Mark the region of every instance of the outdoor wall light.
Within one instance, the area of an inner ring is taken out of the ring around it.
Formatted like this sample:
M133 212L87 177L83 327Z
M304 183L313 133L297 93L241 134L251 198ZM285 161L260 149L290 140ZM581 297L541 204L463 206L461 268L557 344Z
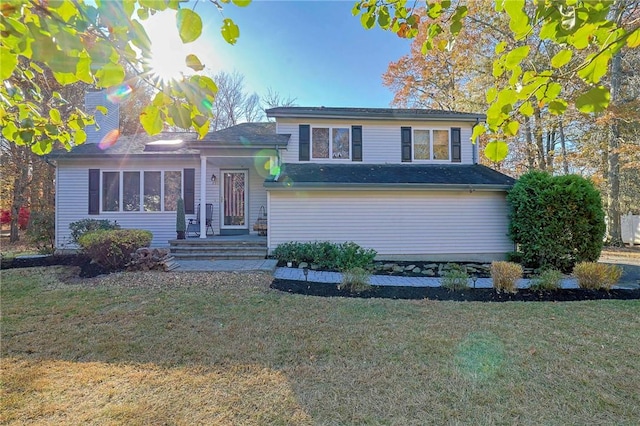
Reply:
M211 178L212 179L210 179L213 185L214 184L216 183L217 178L214 173L213 175L212 173Z

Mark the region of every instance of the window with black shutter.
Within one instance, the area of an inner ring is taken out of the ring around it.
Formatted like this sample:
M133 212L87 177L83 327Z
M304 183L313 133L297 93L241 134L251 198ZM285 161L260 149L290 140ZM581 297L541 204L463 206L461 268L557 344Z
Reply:
M452 162L461 162L461 128L451 128L451 142Z
M88 196L88 214L93 215L98 215L99 213L100 184L100 169L88 169L88 185L89 189Z
M299 125L299 161L310 161L310 125Z
M187 169L184 169L184 178L183 187L185 210L185 214L195 214L195 169L191 168Z
M401 127L401 154L402 162L412 162L412 150L411 131L412 131L411 127Z
M363 157L362 146L362 126L352 126L352 161L362 161Z

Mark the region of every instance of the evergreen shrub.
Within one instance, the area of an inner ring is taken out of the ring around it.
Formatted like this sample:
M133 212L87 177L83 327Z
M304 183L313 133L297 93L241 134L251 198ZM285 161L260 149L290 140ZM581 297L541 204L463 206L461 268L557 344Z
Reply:
M82 248L84 253L93 261L107 270L112 271L123 270L131 260L131 254L141 247L148 247L152 239L152 233L146 230L134 229L118 229L114 230L100 230L87 233L83 235L79 238L79 243Z
M520 178L509 193L507 199L510 205L510 216L509 235L517 245L519 258L526 267L537 268L553 268L569 273L577 262L597 260L602 249L605 229L604 214L600 195L591 181L577 175L553 176L545 172L533 171L527 173Z

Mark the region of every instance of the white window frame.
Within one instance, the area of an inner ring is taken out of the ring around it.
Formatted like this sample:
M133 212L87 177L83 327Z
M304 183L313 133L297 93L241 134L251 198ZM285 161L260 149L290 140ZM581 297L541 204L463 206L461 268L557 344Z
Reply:
M181 169L173 170L122 170L100 169L100 187L99 191L100 210L100 214L138 214L143 213L145 214L172 213L176 210L165 210L164 196L165 190L165 172L180 172L181 180L180 196L184 199L184 171ZM144 172L161 172L160 183L160 210L156 211L148 211L144 210ZM123 209L124 193L124 172L138 172L140 175L140 205L139 210L133 211L126 211ZM104 173L118 173L119 197L118 202L119 206L119 210L115 211L107 211L103 210L103 195L104 181L103 179Z
M352 141L351 126L323 126L320 125L316 126L310 126L310 157L312 160L335 161L351 161L352 153ZM313 129L329 129L329 154L328 158L318 157L313 157ZM333 129L346 129L348 136L348 157L338 158L333 158Z
M451 129L444 127L432 127L428 128L413 128L412 131L411 147L412 151L412 162L423 162L446 163L452 161L451 136ZM430 159L420 159L416 158L415 153L416 155L415 143L416 139L415 134L416 131L429 131L429 139ZM448 159L434 159L434 131L447 131L448 155Z

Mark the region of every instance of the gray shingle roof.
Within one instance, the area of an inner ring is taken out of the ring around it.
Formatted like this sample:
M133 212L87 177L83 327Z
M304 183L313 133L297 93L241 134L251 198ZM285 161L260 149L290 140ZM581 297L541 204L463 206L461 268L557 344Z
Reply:
M87 143L74 147L70 153L63 150L55 151L50 154L51 158L90 157L112 155L199 155L199 148L214 147L237 147L242 148L256 146L260 147L273 146L287 147L290 135L275 133L275 123L243 123L223 130L208 133L202 140L197 140L197 134L193 132L165 132L152 136L143 133L135 135L120 136L115 144L105 149L100 149L97 144ZM182 140L185 144L177 145L147 144L163 140L168 141Z
M265 186L271 188L284 187L358 187L362 186L391 187L407 187L405 186L448 188L454 189L474 187L481 189L505 190L513 186L515 179L482 165L460 165L448 164L444 165L426 164L328 164L306 163L287 163L282 166L280 174L275 181L273 175L265 181Z
M267 117L324 118L347 118L370 119L413 120L423 120L427 121L432 120L481 121L487 119L485 114L427 109L374 108L319 107L277 107L266 110Z

